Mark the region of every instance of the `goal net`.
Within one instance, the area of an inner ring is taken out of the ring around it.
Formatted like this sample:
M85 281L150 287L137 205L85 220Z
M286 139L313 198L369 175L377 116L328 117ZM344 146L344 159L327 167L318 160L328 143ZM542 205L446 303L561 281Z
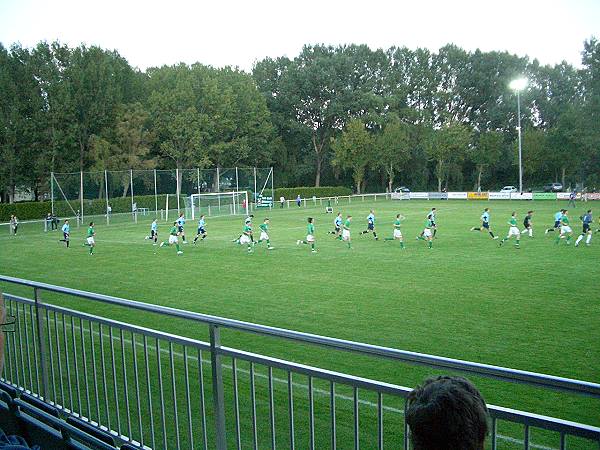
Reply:
M186 198L186 208L185 215L194 219L198 218L202 214L209 216L248 214L248 191L232 191L230 192L208 193L193 194Z

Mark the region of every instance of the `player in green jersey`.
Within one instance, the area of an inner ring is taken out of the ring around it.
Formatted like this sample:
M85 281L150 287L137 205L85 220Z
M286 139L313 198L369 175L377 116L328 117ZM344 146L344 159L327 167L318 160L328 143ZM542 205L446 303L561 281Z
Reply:
M401 221L405 219L405 217L400 214L397 214L395 222L394 221L393 237L389 238L385 238L384 241L386 241L399 240L401 248L403 249L405 248L403 240L403 238L401 230Z
M84 246L88 246L90 247L89 254L93 256L94 249L96 244L95 243L95 237L94 222L90 222L89 227L87 231L86 238L86 243L84 243Z
M170 245L175 245L177 251L177 255L180 255L184 253L180 250L178 235L179 236L180 234L178 222L179 221L175 221L172 226L169 233L169 237L168 241L161 242L160 247L167 245L172 246Z
M558 237L556 238L555 243L559 245L560 239L566 239L566 244L569 245L572 237L572 230L570 226L570 222L568 216L568 210L564 209L561 219L560 233Z
M270 222L268 218L265 218L263 223L259 225L260 231L260 236L258 242L259 245L262 241L266 241L267 245L267 250L271 250L275 248L270 245L270 241L268 233L268 227Z
M343 225L342 236L342 240L346 242L348 246L349 249L351 249L351 236L350 229L351 225L352 217L351 215L348 215Z
M239 244L242 245L247 245L248 253L251 253L253 250L252 230L252 226L251 222L247 221L246 222L242 230L242 234L239 239Z
M431 249L432 247L433 239L433 235L432 230L434 227L434 223L432 220L431 215L428 215L427 220L426 218L424 229L416 239L419 240L425 240L428 244L428 248Z
M307 219L308 224L307 225L307 235L305 240L297 240L297 245L303 244L307 245L310 244L312 253L316 253L315 244L315 228L312 216Z
M500 241L499 246L501 246L513 236L515 236L516 240L515 248L520 248L520 238L521 234L518 225L516 212L513 211L511 217L507 223L509 224L509 231L506 237Z

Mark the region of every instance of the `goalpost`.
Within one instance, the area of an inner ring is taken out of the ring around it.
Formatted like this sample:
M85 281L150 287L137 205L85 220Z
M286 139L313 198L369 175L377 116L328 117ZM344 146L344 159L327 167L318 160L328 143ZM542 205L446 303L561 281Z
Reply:
M248 191L230 191L228 192L208 193L192 194L186 198L185 212L186 216L195 219L202 214L209 216L248 214L249 209L248 195Z

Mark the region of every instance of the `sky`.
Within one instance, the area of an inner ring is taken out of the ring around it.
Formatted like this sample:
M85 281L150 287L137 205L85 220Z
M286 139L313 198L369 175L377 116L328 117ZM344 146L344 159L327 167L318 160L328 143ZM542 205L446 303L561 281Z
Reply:
M255 62L267 57L297 56L305 44L367 44L371 49L404 46L411 48L425 47L435 51L447 43L453 43L467 50L498 50L538 59L543 64L556 64L564 60L579 67L584 40L594 36L600 39L600 0L380 0L304 0L300 1L278 0L221 0L174 0L170 1L138 0L0 0L0 41L5 47L15 42L30 48L42 40L59 41L70 46L85 44L116 50L134 66L143 69L154 66L199 62L217 67L228 65L250 70Z

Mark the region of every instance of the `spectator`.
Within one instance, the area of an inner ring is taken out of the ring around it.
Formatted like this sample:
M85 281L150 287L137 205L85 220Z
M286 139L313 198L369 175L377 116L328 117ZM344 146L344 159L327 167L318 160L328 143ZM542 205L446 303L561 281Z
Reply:
M281 208L284 208L285 202L285 198L284 196L280 196L280 204Z
M569 201L568 206L571 207L571 206L574 207L576 206L575 203L577 195L577 193L576 189L573 189L569 196Z
M10 220L10 226L11 234L15 235L16 236L18 230L18 226L19 224L18 219L16 215L11 215Z
M427 380L410 393L405 419L409 427L413 450L483 450L485 438L488 431L488 414L484 399L479 392L471 382L461 377L439 376Z
M46 222L46 231L53 229L53 219L51 213L47 213L47 216L45 220Z
M298 193L296 200L297 206L300 207L301 207L301 197Z
M112 213L112 206L109 204L107 204L107 214L109 217Z

